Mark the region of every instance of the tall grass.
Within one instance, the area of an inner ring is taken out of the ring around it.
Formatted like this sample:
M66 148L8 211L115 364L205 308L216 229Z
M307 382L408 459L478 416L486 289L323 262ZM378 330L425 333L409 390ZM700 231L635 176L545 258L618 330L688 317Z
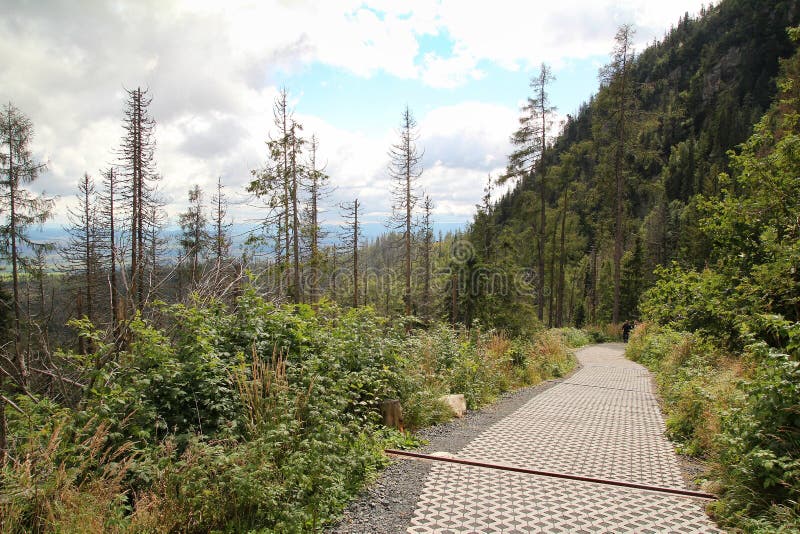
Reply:
M654 371L666 414L667 434L676 441L681 452L707 458L714 449L721 425L721 417L741 399L742 395L738 388L740 381L752 371L741 360L732 357L695 335L679 333L646 323L639 326L633 331L625 353L633 360L644 364Z
M742 355L732 355L698 334L679 333L664 327L644 323L634 331L627 348L627 356L650 367L655 373L665 412L667 430L680 451L704 459L707 466L706 485L721 496L709 508L720 524L737 532L800 532L800 423L797 415L800 411L800 367L794 359L758 343L749 346Z
M405 390L400 393L407 426L413 428L442 421L450 417L448 410L437 401L439 396L450 393L464 395L469 409L476 409L493 401L501 394L515 388L537 384L544 380L565 375L574 367L574 360L567 350L563 336L543 330L530 339L509 339L504 333L495 331L435 329L419 335L418 339L406 346L405 364L400 374L407 379Z
M23 456L11 456L2 470L2 495L0 499L0 530L10 533L36 532L93 533L121 531L125 523L126 477L137 456L133 452L133 443L129 441L117 446L109 446L109 424L92 419L74 431L75 421L64 416L54 423L49 437L40 440L40 435L31 438L24 448Z
M294 395L293 407L284 405L291 390L287 373L287 361L282 352L275 347L270 361L264 361L253 346L250 367L241 366L234 372L233 381L236 385L242 409L242 415L250 435L254 436L265 429L276 425L285 415L285 410L290 409L296 422L302 423L303 414L314 388L315 379L311 377L307 390Z

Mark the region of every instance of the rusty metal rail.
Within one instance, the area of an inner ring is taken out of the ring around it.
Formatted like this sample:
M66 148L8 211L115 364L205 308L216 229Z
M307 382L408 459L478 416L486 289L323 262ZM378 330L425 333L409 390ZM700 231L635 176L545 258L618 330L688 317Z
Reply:
M489 463L472 460L439 456L387 448L384 452L388 455L424 460L443 462L527 474L601 484L650 491L711 500L717 500L716 496L709 493L678 488L661 487L625 481L606 479L531 469L500 464Z

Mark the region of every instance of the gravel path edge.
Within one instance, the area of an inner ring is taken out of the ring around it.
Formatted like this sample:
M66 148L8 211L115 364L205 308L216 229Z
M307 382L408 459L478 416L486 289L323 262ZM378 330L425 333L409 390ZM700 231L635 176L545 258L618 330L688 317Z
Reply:
M390 465L382 471L376 480L367 486L345 510L339 522L328 527L325 532L329 534L392 534L405 532L410 523L431 464L423 461L392 459ZM571 372L562 378L542 382L536 385L517 389L503 394L493 403L478 410L470 411L462 418L419 430L415 435L428 441L427 445L415 451L424 453L443 452L456 453L476 437L494 424L521 407L533 398L571 376L581 368L576 358L575 366ZM573 353L583 348L570 351Z

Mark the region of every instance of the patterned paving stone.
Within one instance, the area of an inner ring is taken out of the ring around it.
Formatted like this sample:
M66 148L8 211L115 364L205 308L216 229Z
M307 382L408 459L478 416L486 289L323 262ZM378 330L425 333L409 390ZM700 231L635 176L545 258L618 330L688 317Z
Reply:
M673 448L664 435L665 427L652 386L651 376L645 368L625 359L621 345L607 345L581 350L577 355L583 367L567 380L535 397L520 409L486 430L458 453L457 457L526 468L680 488L685 486ZM719 532L703 511L703 501L674 495L455 464L437 463L432 468L419 499L408 533L482 532L522 533L539 532Z

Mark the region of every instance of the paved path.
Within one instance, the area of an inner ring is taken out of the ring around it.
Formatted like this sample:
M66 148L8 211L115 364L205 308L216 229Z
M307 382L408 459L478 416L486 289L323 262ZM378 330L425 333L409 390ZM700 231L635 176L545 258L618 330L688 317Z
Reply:
M678 488L686 488L673 447L664 436L664 425L648 370L623 358L623 344L608 344L585 348L577 353L582 368L562 383L533 398L518 410L489 428L454 456L526 468ZM533 532L719 532L703 511L704 502L696 499L646 491L445 463L434 463L417 504L408 533L482 532L524 533Z

